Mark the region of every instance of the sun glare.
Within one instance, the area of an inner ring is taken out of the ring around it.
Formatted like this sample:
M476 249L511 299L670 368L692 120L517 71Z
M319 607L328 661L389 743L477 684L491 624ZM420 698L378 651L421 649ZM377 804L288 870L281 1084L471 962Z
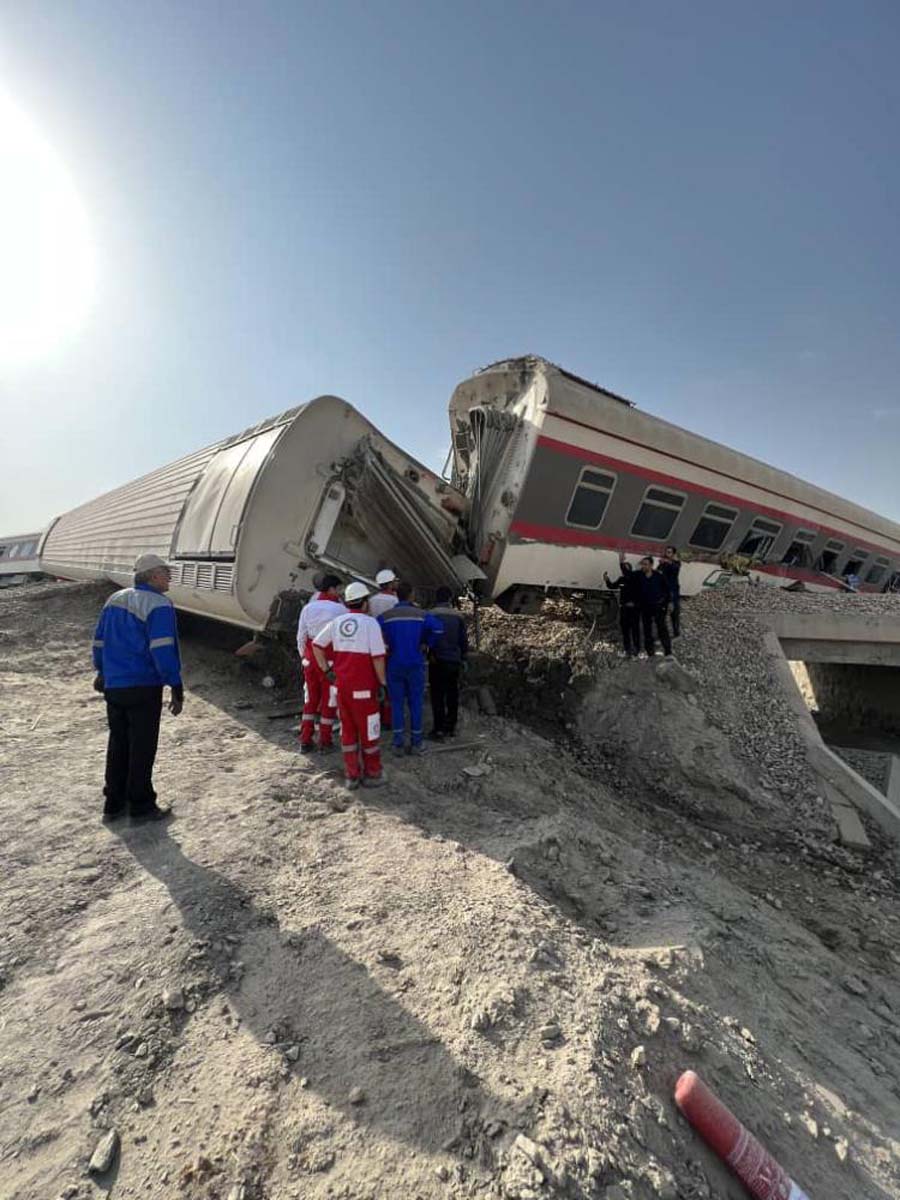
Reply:
M0 364L26 362L39 357L79 330L92 304L95 280L94 257L86 214L63 164L29 119L6 98L0 95Z

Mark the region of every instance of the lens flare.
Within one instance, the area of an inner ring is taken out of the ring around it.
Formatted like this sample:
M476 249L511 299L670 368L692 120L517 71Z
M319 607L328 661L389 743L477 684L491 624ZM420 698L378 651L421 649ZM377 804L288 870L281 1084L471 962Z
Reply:
M62 161L27 117L7 98L0 94L0 365L28 362L38 359L77 332L88 315L95 292L95 261L87 216Z

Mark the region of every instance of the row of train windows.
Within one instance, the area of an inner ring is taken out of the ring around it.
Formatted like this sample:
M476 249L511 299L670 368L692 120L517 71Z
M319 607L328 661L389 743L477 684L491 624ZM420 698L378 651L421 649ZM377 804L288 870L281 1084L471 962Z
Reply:
M615 474L587 467L582 470L565 518L568 525L586 529L597 529L602 522L617 481ZM650 485L646 490L630 532L632 536L660 541L668 540L686 501L686 495ZM705 507L688 543L691 547L712 552L720 550L739 515L739 510L710 502ZM809 549L818 536L814 531L798 530L781 563L833 573L845 548L843 543L829 540L815 562ZM780 523L756 516L737 550L737 554L759 559L767 558L783 527ZM863 581L873 584L881 583L890 568L890 560L878 556L870 567ZM844 575L859 575L869 557L869 551L854 549L844 568Z
M15 543L9 546L0 544L0 558L6 558L10 559L21 558L25 559L33 557L37 548L37 542L31 542L27 543Z

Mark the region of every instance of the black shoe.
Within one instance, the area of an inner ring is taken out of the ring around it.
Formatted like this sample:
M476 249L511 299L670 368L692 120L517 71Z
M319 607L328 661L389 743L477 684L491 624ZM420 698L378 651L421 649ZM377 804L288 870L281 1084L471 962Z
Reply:
M104 808L102 816L103 823L108 824L120 819L124 818L127 812L125 806L113 808Z
M301 743L299 747L300 753L304 755L312 754L316 748L314 743Z
M427 735L428 740L435 741L439 742L444 740L444 732L437 730L431 730Z
M172 815L172 809L162 809L155 805L150 808L131 814L132 823L140 823L161 822L169 819Z
M318 749L319 753L324 754L331 754L336 750L336 746L332 743L327 744L319 745Z

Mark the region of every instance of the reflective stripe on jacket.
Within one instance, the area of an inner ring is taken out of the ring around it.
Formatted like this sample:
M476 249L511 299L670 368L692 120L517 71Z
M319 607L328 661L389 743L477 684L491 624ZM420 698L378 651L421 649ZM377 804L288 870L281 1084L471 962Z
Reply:
M175 609L169 599L145 583L114 593L107 601L101 613L95 633L93 647L93 663L108 689L143 686L180 686L182 681Z
M424 666L423 647L431 648L444 631L438 619L408 601L402 601L377 618L383 633L388 655L388 668Z

